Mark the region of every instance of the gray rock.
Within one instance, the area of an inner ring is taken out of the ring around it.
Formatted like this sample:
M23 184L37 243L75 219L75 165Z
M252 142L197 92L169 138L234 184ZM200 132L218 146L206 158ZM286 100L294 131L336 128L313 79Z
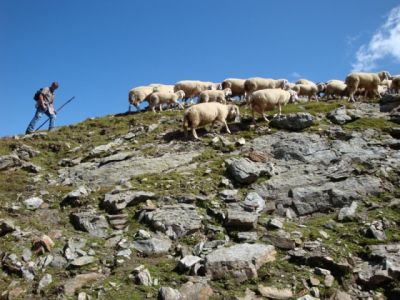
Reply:
M255 229L257 225L258 215L257 213L251 212L246 211L243 207L238 204L232 204L228 206L227 215L225 221L225 226L231 228L236 228L242 230L248 230Z
M202 260L202 258L200 257L191 255L187 255L180 260L178 264L178 269L183 272L193 269L191 268Z
M153 281L150 274L149 270L144 267L146 266L141 265L140 266L134 269L132 273L133 276L132 276L136 284L147 286L149 286L153 285Z
M202 228L202 218L197 212L195 206L187 204L178 204L176 205L165 205L153 211L147 212L145 213L144 218L155 230L158 230L168 235L170 238L175 239L195 232Z
M327 118L336 124L342 125L348 122L352 121L352 117L347 114L347 111L345 106L342 106L332 111L327 114Z
M69 279L66 280L64 284L64 292L67 297L73 297L75 293L75 291L94 282L104 280L105 278L106 277L102 274L98 273L91 272L93 273L81 274L77 275L73 278Z
M181 298L181 294L178 290L168 287L161 287L159 290L158 299L163 300L180 300Z
M208 281L204 278L200 277L191 277L188 282L182 285L180 289L179 290L182 296L181 300L182 299L193 300L204 300L208 299L213 295L213 291L212 289L207 282Z
M384 241L387 239L383 226L382 221L374 221L369 227L367 231L367 235L376 239L380 241Z
M313 125L314 123L314 118L311 114L307 113L299 112L301 113L293 113L274 117L269 124L272 127L280 129L285 129L291 131L300 131L305 129Z
M254 244L248 244L240 244L229 247L217 249L206 256L206 273L211 276L212 279L219 279L232 277L239 282L242 282L248 279L257 278L257 270L263 265L271 261L275 260L276 251L272 245Z
M66 259L63 256L59 255L55 255L51 263L50 264L51 267L58 269L62 269L66 267L68 263Z
M71 261L70 263L72 266L79 267L87 265L93 263L95 261L95 257L91 256L81 256Z
M40 291L52 283L52 275L50 274L45 274L39 282L38 287L38 291Z
M9 154L11 155L6 155L0 156L0 171L14 168L19 167L23 164L22 163L18 156L15 154Z
M257 163L250 160L246 158L233 158L225 161L227 168L227 173L236 183L248 185L254 182L261 176L272 176L274 170L272 164L268 163Z
M380 104L380 111L383 112L389 112L396 108L400 106L400 96L398 95L386 95L381 99Z
M116 190L109 193L105 194L105 197L103 201L103 205L108 212L113 213L119 212L128 206L133 205L150 200L155 199L156 195L151 192L140 191L126 190L124 191Z
M355 216L358 205L356 201L353 201L349 207L344 207L340 209L338 216L338 220L341 221L346 221L353 220Z
M295 248L295 241L285 237L275 236L267 234L261 240L269 244L273 245L277 248L284 250L291 250Z
M26 262L30 261L32 257L32 253L30 249L26 248L24 248L22 252L22 256L21 254L22 259Z
M247 194L245 199L243 203L243 207L247 210L251 211L255 211L257 213L261 213L264 209L266 207L265 202L265 200L259 195L255 192L251 192Z
M59 170L59 181L62 182L69 181L79 185L80 184L84 184L90 188L100 186L112 186L119 182L121 178L129 178L145 174L160 173L184 167L190 164L193 158L201 154L199 151L190 152L168 153L160 157L145 158L137 153L132 154L132 158L128 155L125 160L112 160L107 162L103 159L102 163L96 162L85 162L73 167L63 168Z
M324 253L318 249L308 252L302 249L295 249L288 252L290 258L290 262L306 265L313 267L318 267L326 269L330 271L333 275L338 276L344 276L349 273L353 270L352 266L346 261L341 261L337 262L330 257L325 253Z
M261 295L268 298L269 299L289 299L293 297L293 292L289 289L279 289L275 287L264 286L260 284L258 286L258 290Z
M89 195L89 193L87 189L83 186L80 186L75 190L69 193L65 196L63 200L63 204L70 204L75 205L79 204L80 199L85 197Z
M236 189L232 189L234 190L223 190L219 192L219 198L225 202L237 202L240 200L238 194L238 190Z
M169 239L153 237L153 238L148 239L136 240L131 244L134 249L147 255L155 255L168 253L169 250L172 244L172 243Z
M91 235L97 237L107 237L109 228L108 223L104 215L100 215L94 210L89 210L81 212L73 213L70 216L70 220L76 229L88 232Z
M43 203L43 200L41 198L37 197L32 197L23 201L26 208L30 210L35 210L39 208Z
M257 240L257 232L238 232L236 237L238 242L245 243L255 243Z
M276 218L272 218L267 222L267 226L268 228L277 229L282 229L283 227L283 223L280 219Z

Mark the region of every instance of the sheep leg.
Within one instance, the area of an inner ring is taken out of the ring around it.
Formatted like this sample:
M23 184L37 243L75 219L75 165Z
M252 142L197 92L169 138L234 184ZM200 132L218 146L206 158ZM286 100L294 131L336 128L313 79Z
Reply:
M227 133L231 134L231 131L230 131L228 126L225 120L223 120L223 123L225 126Z
M161 112L163 111L162 106L163 105L162 102L159 106L160 113Z
M268 124L269 122L269 121L267 117L263 112L262 115L264 119Z
M192 129L192 134L195 139L199 139L196 132L195 128L192 127L191 131Z
M128 109L129 114L131 111L131 104L129 104Z

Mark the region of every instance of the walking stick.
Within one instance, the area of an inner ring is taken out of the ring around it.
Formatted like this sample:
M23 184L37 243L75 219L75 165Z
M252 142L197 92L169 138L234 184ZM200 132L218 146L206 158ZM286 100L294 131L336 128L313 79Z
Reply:
M59 111L69 103L76 97L74 96L68 100L54 112L56 113L57 115ZM35 131L37 131L41 128L48 122L50 118L49 118L39 126Z

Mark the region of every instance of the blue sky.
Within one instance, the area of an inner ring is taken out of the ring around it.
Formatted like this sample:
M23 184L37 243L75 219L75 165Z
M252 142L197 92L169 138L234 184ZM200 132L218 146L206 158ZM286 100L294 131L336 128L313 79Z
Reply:
M393 74L400 74L400 2L392 0L278 1L256 0L236 1L220 0L148 0L144 1L126 0L107 1L103 0L0 0L0 99L2 107L0 111L0 136L23 133L34 114L34 104L33 95L38 88L49 85L55 79L61 84L56 96L56 107L72 96L77 97L58 117L56 125L76 123L87 118L126 111L128 92L132 87L154 83L174 83L179 80L192 79L218 82L229 77L247 78L257 76L288 79L293 82L300 77L318 81L343 78L354 69L377 71L385 68Z

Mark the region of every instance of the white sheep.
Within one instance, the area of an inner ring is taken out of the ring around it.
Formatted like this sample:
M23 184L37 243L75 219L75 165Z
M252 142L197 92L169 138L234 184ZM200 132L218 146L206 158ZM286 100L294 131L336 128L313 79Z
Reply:
M400 76L396 76L392 78L391 90L395 93L400 93Z
M296 84L308 84L315 85L315 84L314 82L307 79L298 79L300 80L296 81Z
M153 92L149 97L149 108L154 112L155 112L155 108L158 104L159 106L160 111L162 111L162 105L165 104L176 104L182 109L184 108L181 103L178 102L179 99L184 99L185 95L184 91L180 90L174 93L166 92Z
M244 98L245 94L245 90L244 85L245 81L244 79L230 78L226 78L221 84L221 88L223 89L230 88L232 92L231 98L232 97L240 97L241 101Z
M153 92L159 92L174 93L174 85L170 85L160 84L156 86L155 86L153 90Z
M318 86L313 83L309 83L311 84L297 84L291 89L294 91L298 94L299 97L303 96L308 97L309 102L312 98L313 98L318 101L317 93L319 92Z
M178 91L179 90L183 90L185 93L185 98L186 100L191 99L198 96L202 91L209 90L215 90L219 87L218 83L189 80L184 80L176 83L174 87L174 92Z
M356 72L349 74L346 78L345 83L347 84L349 95L349 101L355 102L355 94L358 89L365 89L365 96L369 95L372 96L376 96L381 99L381 97L378 91L378 85L384 80L389 78L390 74L385 71L377 73L372 73Z
M218 102L226 104L226 98L232 95L232 92L230 88L227 88L223 90L207 90L200 93L199 98L199 103L212 102Z
M275 89L277 88L286 89L288 82L286 79L281 79L277 80L268 78L254 77L255 78L250 78L245 81L244 86L246 94L246 99L254 92L259 90L266 89Z
M324 97L326 97L326 99L329 99L337 97L341 98L346 95L347 87L347 86L344 81L340 80L329 80L326 85L325 93Z
M131 109L131 106L134 105L139 112L140 110L140 106L139 108L140 103L147 99L147 98L153 91L154 87L150 86L141 86L133 88L129 91L128 102L129 102L129 106L128 110L130 113Z
M227 132L231 133L227 124L226 121L230 121L234 120L240 116L240 112L238 106L231 104L227 105L216 102L210 102L206 103L200 103L192 106L186 110L184 114L183 127L184 133L186 137L188 128L190 128L195 139L198 139L196 128L210 124L214 125L215 121L224 124Z
M282 106L290 102L294 102L298 100L297 93L291 90L273 89L265 89L254 92L249 98L248 103L252 111L253 122L255 123L255 112L260 113L267 122L269 121L264 112L273 110L276 106L280 109L278 115L281 115L281 110Z

